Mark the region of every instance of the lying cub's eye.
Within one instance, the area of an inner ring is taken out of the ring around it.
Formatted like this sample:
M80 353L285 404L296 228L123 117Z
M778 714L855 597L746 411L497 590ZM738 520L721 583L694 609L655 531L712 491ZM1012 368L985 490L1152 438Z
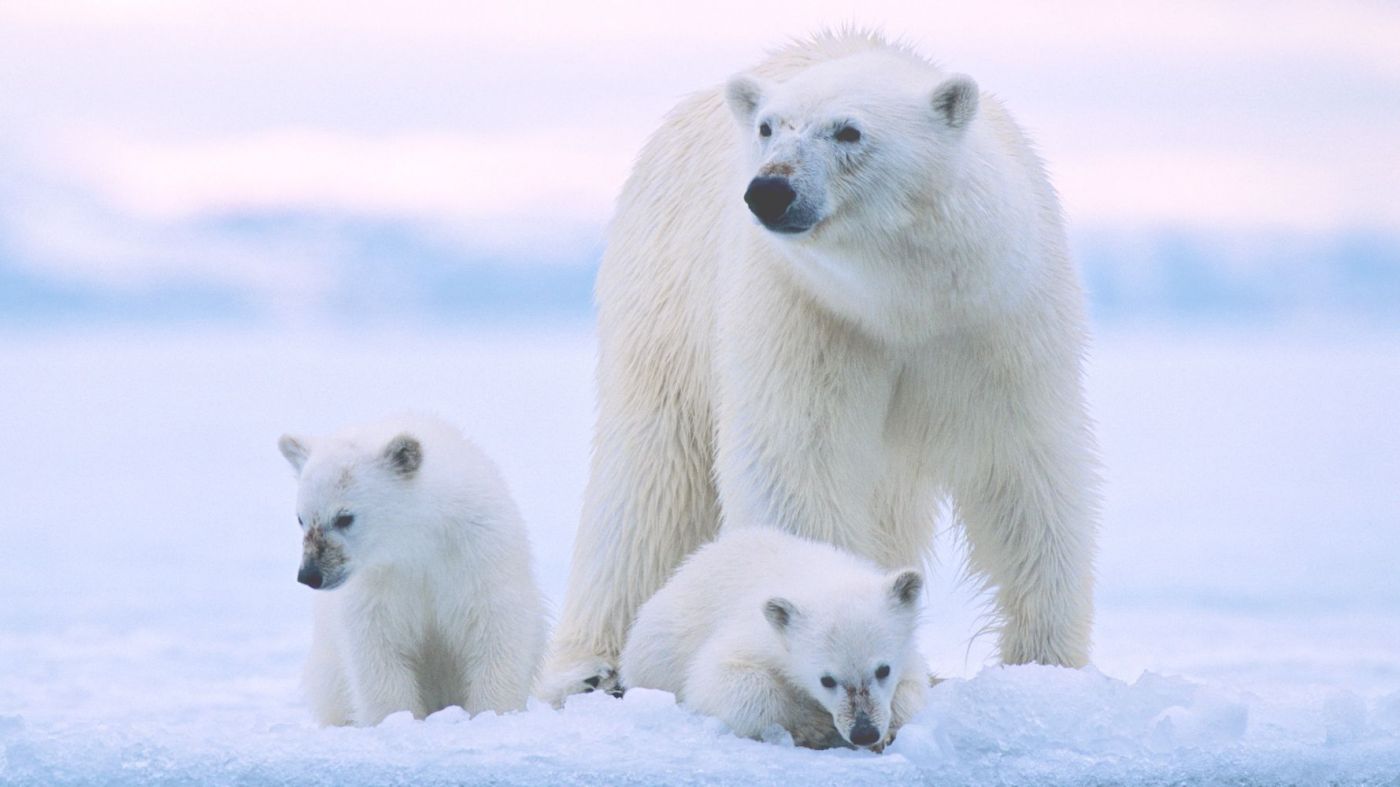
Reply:
M761 124L759 128L759 135L766 138L771 136L772 132L771 125L765 122Z
M889 675L891 671L889 665L880 665L875 672L875 677L879 680L885 680Z
M335 529L345 529L351 526L355 520L353 514L343 513L338 515L337 515L332 524Z
M837 684L836 680L831 675L824 675L820 680L822 686L829 689L835 688Z
M836 140L844 143L853 143L859 141L862 135L860 131L854 127L850 126L844 126L837 130L835 137Z

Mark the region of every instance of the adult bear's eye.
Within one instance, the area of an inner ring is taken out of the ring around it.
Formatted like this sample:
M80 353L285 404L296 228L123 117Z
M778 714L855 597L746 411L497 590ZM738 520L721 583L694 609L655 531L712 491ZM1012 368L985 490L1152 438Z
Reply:
M859 141L862 135L860 131L854 127L850 126L843 126L835 133L835 140L845 143L853 143Z
M891 671L889 665L880 665L875 672L875 677L879 680L887 679Z
M837 684L836 680L831 675L824 675L820 680L822 686L829 689L835 688Z
M347 513L342 513L337 515L332 524L335 529L342 530L352 526L354 519L354 515Z
M760 125L759 130L759 135L766 138L771 136L772 132L770 124L766 122L765 122Z

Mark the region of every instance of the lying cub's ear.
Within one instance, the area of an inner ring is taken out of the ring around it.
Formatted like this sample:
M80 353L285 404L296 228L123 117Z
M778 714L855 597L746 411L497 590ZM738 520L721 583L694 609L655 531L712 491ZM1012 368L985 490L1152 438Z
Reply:
M776 597L766 601L763 610L765 617L774 628L780 632L786 631L792 624L799 614L798 610L788 599Z
M296 472L299 475L309 455L309 451L303 441L288 434L284 434L278 441L279 450Z
M951 127L956 129L965 127L977 113L979 102L979 89L975 81L966 75L956 74L943 81L932 93L931 104L938 117Z
M904 570L892 574L887 580L887 584L889 596L896 606L912 609L917 608L924 582L922 574L915 570Z
M725 90L725 99L731 111L742 126L747 126L752 123L758 106L761 102L766 89L764 83L751 76L742 74L734 77L727 83Z
M384 451L384 457L394 471L403 477L407 478L413 476L421 465L423 457L421 445L417 439L407 434L401 434L390 441Z

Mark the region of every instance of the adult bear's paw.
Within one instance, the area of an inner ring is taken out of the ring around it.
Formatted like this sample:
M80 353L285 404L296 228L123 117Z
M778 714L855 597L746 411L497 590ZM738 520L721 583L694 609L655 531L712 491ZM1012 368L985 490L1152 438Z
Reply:
M606 660L594 659L561 669L549 670L541 679L537 693L540 698L557 708L561 707L570 695L602 691L616 697L622 696L623 691L616 666Z

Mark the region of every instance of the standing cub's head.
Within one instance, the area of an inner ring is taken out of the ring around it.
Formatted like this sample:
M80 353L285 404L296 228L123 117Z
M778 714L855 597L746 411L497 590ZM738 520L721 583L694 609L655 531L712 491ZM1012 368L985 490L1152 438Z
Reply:
M963 75L944 75L904 53L869 53L839 58L807 68L783 82L773 82L748 74L736 76L725 87L726 102L737 119L749 156L743 197L755 219L774 236L801 242L862 243L899 236L927 206L926 202L948 182L959 161L959 146L978 113L979 91L975 81Z
M419 440L410 434L400 434L384 443L370 446L347 438L308 439L284 435L279 441L279 449L299 476L297 520L304 533L304 553L297 580L314 589L330 590L340 586L359 569L393 562L411 543L401 524L412 519L413 486L425 456Z
M870 747L886 741L891 719L891 705L895 690L906 671L908 657L913 651L923 579L918 571L908 570L891 573L877 585L829 587L822 596L798 602L782 597L771 598L763 606L764 615L782 640L789 656L787 677L830 712L836 730L851 746Z

